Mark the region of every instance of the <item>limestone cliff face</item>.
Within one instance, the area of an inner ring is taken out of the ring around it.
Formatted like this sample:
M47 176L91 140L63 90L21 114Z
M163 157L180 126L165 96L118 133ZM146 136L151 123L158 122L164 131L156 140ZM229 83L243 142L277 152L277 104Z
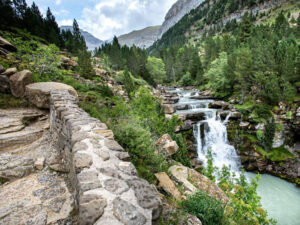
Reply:
M158 36L161 26L150 26L152 27L148 27L141 30L133 31L127 34L122 35L118 37L119 42L122 46L125 45L129 46L130 47L134 45L141 48L147 48L149 47L157 40Z
M193 9L194 9L200 5L205 0L178 0L171 8L168 12L165 18L165 20L159 32L159 37L160 37L169 29L176 24L179 20Z

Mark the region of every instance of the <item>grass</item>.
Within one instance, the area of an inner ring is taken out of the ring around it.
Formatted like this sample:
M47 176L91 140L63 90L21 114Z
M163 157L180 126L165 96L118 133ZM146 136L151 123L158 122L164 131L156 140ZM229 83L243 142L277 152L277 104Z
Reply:
M30 107L33 105L25 99L20 99L16 98L9 94L0 94L0 108L2 109L15 108Z
M293 158L294 160L295 156L292 153L287 150L284 146L282 146L278 148L273 148L267 155L270 160L276 162L282 161Z

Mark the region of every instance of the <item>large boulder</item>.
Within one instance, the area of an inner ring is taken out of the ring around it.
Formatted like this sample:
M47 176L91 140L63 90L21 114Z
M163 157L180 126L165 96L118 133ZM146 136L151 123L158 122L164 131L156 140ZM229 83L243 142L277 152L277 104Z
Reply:
M0 93L9 93L10 90L9 79L7 76L1 75L0 76Z
M163 107L166 114L173 114L175 111L174 106L170 104L164 104Z
M49 108L50 106L50 92L56 90L66 90L77 99L78 97L77 93L74 88L68 85L60 83L54 82L42 82L38 83L34 83L26 86L26 92L25 94L29 101L35 105L40 108Z
M230 105L229 103L222 101L217 101L213 102L209 104L209 108L221 109L225 110L229 109Z
M17 73L17 68L13 67L15 68L9 68L2 72L2 75L9 77L16 73Z
M220 201L224 204L226 204L229 200L225 193L213 182L205 176L201 174L194 170L184 166L179 166L175 165L171 167L170 166L169 171L172 179L176 182L182 185L185 191L186 190L188 194L193 194L197 192L197 190L200 190L206 193L210 196Z
M4 72L5 70L5 69L0 63L0 74Z
M71 69L79 65L78 64L78 63L72 59L67 57L61 57L62 64L61 64L63 68L67 69Z
M16 52L17 50L18 49L9 42L0 36L0 55L5 55L5 56L11 52Z
M174 183L165 172L161 172L163 173L156 173L155 175L156 177L159 181L159 187L160 187L167 193L175 198L175 199L180 200L181 198L181 194L177 188L176 187Z
M15 97L23 97L25 93L25 89L26 85L33 83L33 79L32 74L29 70L23 70L23 71L16 73L10 77L10 81L9 79L11 92Z
M176 142L177 141L173 141L169 134L164 134L156 143L156 144L159 148L158 152L163 155L167 157L172 155L176 153L177 152L179 147L178 146Z

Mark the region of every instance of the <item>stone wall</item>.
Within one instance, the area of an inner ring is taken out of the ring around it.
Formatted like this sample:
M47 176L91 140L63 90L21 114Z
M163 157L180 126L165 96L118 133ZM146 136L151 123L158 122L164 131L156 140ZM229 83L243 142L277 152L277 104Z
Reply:
M78 107L76 100L68 91L52 91L50 98L50 127L53 143L53 150L56 156L48 159L50 167L55 170L67 173L69 177L70 185L73 191L76 205L79 213L78 220L78 224L95 224L99 225L103 224L125 224L129 225L152 224L152 221L158 219L162 210L162 204L155 187L151 185L145 180L138 178L136 169L131 162L128 154L114 139L112 131L108 130L106 125L98 120L89 116L87 113Z

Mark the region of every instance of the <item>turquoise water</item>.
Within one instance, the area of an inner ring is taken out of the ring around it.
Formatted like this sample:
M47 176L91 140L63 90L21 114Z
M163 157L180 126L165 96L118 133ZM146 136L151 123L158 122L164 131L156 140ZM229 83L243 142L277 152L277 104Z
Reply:
M258 190L257 188L258 193L261 197L261 201L262 205L268 212L269 217L277 220L279 225L300 225L300 188L298 188L293 184L281 179L267 174L262 174L259 183ZM252 178L256 175L252 173L247 173L247 176Z

